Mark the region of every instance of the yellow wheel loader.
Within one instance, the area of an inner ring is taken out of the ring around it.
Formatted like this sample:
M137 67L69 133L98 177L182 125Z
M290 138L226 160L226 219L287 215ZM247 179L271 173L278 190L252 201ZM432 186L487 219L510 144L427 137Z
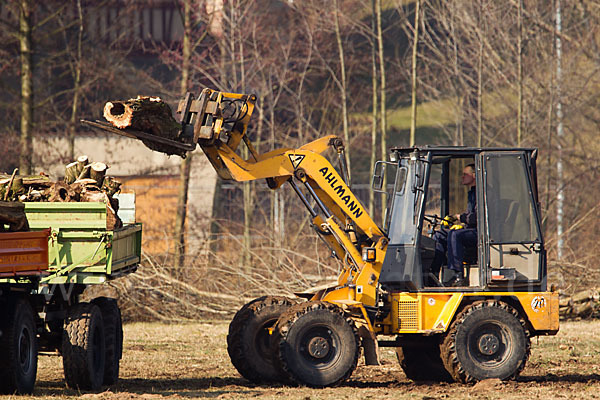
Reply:
M256 96L221 92L205 89L198 98L189 93L179 105L182 127L178 140L160 139L162 145L188 151L200 146L221 178L240 182L265 179L272 190L291 185L312 218L312 226L344 266L335 285L306 295L304 300L269 296L256 299L239 310L230 325L227 348L233 364L244 377L255 382L292 382L315 387L335 386L352 376L362 350L367 364L377 363L379 346L396 347L399 364L411 380L441 380L471 382L489 378L512 379L522 371L530 354L530 338L558 333L558 292L547 290L546 255L541 229L536 177L536 149L524 148L482 148L421 146L391 149L389 160L377 162L372 187L388 197L384 226L378 225L350 188L342 140L329 135L297 148L283 148L258 155L248 138L246 129L254 108ZM458 205L454 177L466 164L475 164L476 192L477 243L463 259L464 287L447 286L449 269L431 272L436 243L433 237L441 228L442 217L462 209L466 203ZM151 135L127 129L116 133L152 141ZM322 154L331 148L340 157L337 169ZM242 159L239 149L242 142L247 146L251 158Z

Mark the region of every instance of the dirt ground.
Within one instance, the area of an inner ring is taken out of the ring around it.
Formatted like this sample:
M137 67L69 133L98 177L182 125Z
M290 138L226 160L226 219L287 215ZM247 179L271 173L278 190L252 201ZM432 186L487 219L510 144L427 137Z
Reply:
M516 382L484 381L474 385L427 383L416 384L408 380L398 366L392 349L383 349L384 365L376 367L360 365L349 381L337 388L313 389L302 387L270 386L256 386L241 378L230 362L226 350L226 336L228 324L225 320L215 322L175 324L143 323L126 324L124 328L125 341L119 384L101 393L80 393L66 388L63 377L61 357L55 356L41 356L36 387L33 398L131 399L136 398L151 399L208 398L231 399L249 398L270 399L447 399L465 398L488 399L513 399L600 398L600 321L563 322L558 336L533 339L531 356L525 370Z

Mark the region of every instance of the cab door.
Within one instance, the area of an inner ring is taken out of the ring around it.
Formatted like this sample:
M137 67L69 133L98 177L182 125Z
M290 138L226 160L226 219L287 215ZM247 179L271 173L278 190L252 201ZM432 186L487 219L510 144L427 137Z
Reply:
M488 285L499 288L503 287L536 286L545 285L545 252L540 227L540 219L535 199L534 182L531 176L530 160L527 153L520 151L512 152L483 152L478 155L479 172L483 187L479 191L484 206L480 210L479 216L483 223L482 237L484 246L483 251L484 263L483 278Z

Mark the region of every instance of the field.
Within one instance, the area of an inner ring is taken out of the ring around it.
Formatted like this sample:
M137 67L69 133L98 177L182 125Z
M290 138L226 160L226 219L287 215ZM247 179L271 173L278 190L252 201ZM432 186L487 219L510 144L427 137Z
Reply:
M383 349L384 365L375 367L360 365L350 380L339 388L311 389L303 387L271 386L259 386L251 384L239 376L229 361L225 344L228 324L225 320L206 323L163 324L155 323L134 323L125 325L125 343L119 384L101 393L80 393L66 388L63 378L61 358L56 356L41 356L34 398L132 399L136 398L151 399L208 398L231 399L249 398L268 399L444 399L449 398L506 399L538 398L543 399L568 398L600 398L600 321L565 322L556 337L544 337L532 340L532 354L525 370L516 382L484 381L474 385L426 383L416 384L406 379L396 361L394 352L390 349Z

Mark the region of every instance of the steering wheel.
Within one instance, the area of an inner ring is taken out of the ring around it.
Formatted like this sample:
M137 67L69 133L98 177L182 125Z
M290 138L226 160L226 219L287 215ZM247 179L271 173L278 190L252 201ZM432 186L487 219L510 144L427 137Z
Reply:
M424 215L423 219L429 223L430 224L429 235L432 237L437 230L438 226L441 226L441 221L443 221L443 218L438 216L439 215L432 215L424 214Z
M436 215L431 215L425 214L423 219L433 225L436 225L440 223L443 219L443 218Z

